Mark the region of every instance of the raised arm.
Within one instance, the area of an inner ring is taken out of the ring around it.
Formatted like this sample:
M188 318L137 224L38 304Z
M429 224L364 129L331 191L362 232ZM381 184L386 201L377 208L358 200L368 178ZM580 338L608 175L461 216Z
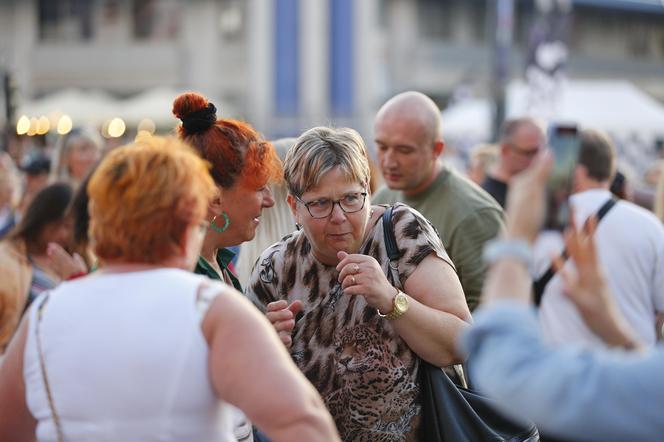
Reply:
M339 439L332 419L315 389L294 364L270 324L251 303L234 290L226 289L213 302L203 321L203 331L210 347L210 371L213 386L219 397L243 410L252 421L275 442L299 440L316 441L333 441Z
M659 412L664 394L664 382L659 374L664 366L664 353L659 349L651 353L583 352L572 347L551 348L544 345L530 298L531 281L522 255L503 256L491 266L485 289L483 306L476 316L473 328L462 336L462 345L471 361L470 372L476 386L498 400L505 412L514 416L532 420L543 430L553 435L574 439L600 440L659 440L664 429L664 423ZM544 187L551 165L551 157L546 154L534 162L530 169L512 182L508 202L507 240L532 242L543 218ZM590 289L584 285L583 292L571 293L577 302L589 301ZM616 319L604 309L592 309L609 323ZM594 285L596 290L602 288L596 279L602 275L598 273L581 283ZM587 264L592 262L592 256L580 257L579 250L570 250L571 254ZM590 241L582 247L594 247Z
M649 353L633 353L629 355L619 351L595 353L568 348L553 349L544 345L539 334L536 316L529 306L511 301L502 301L492 307L479 312L472 330L463 339L470 361L470 373L476 387L499 401L505 411L514 417L532 420L543 432L572 440L584 439L594 441L619 440L660 440L664 430L664 421L661 417L661 408L664 404L664 378L660 375L664 365L664 352L660 347Z

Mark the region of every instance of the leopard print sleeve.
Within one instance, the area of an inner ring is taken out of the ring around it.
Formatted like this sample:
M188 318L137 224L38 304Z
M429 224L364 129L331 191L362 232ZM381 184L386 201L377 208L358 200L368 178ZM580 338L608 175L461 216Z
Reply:
M279 259L282 243L280 242L267 249L260 255L253 269L248 283L245 290L245 294L261 311L265 312L268 304L277 300L277 291L279 276L276 268L279 264Z
M397 243L402 255L399 261L399 274L401 282L405 282L422 260L433 253L439 258L456 270L452 261L446 251L434 226L421 214L416 210L404 204L396 203L393 210L393 222Z

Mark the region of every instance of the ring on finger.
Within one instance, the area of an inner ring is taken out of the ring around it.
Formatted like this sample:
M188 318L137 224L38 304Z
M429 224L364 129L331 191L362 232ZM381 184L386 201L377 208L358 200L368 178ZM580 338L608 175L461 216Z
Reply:
M356 280L355 276L351 275L351 279L352 285L356 285Z
M355 264L353 268L353 273L356 274L360 272L360 268L358 264Z

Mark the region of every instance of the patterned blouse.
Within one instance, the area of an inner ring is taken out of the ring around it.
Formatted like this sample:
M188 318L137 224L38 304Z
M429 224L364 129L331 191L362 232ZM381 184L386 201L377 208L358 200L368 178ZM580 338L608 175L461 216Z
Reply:
M310 243L302 231L297 231L265 250L257 262L247 288L248 297L262 307L273 301L284 299L290 303L298 298L304 305L303 314L298 318L293 333L293 344L290 351L295 362L320 393L335 421L342 439L348 441L393 441L416 440L420 413L417 375L419 359L399 336L389 321L378 316L374 308L369 307L362 296L344 296L335 266L322 265L313 255ZM398 264L401 283L392 281L388 271L389 260L386 254L381 217L374 221L359 252L375 258L393 285L401 287L422 260L433 253L446 262L452 264L434 228L419 212L402 204L395 204L393 214L393 221L397 242L403 254Z

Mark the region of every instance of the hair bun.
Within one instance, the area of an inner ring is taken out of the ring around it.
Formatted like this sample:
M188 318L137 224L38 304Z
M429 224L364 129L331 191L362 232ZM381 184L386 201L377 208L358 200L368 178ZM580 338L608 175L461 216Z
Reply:
M206 107L200 110L191 113L181 119L184 128L187 133L191 134L206 130L207 129L216 123L217 119L216 114L216 107L211 102Z
M186 134L194 134L206 130L217 122L216 107L203 96L195 93L185 93L176 98L173 105L173 114L182 121L182 126Z

